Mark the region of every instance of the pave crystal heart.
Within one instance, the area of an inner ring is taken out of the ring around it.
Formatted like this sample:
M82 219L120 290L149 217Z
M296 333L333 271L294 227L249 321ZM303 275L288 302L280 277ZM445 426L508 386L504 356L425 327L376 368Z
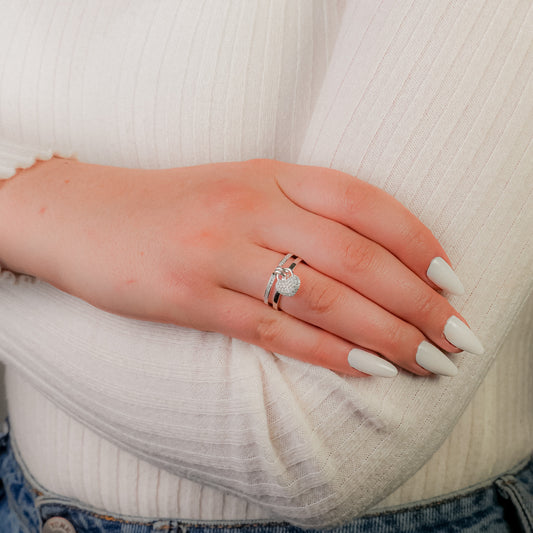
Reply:
M291 273L292 275L277 280L276 289L277 292L284 296L294 296L297 292L299 288L301 283L300 278L296 275Z

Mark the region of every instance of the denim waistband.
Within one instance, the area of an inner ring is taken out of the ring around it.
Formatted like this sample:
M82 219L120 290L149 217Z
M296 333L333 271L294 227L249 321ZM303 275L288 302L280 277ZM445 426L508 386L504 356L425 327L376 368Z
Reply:
M43 532L86 533L153 533L157 532L174 533L200 533L204 532L233 533L290 533L303 532L312 533L325 530L303 529L281 522L255 522L196 521L111 515L78 502L47 491L36 482L17 456L16 448L9 438L9 427L6 421L0 434L0 531L7 533L36 533ZM492 532L533 533L533 458L489 482L449 495L359 517L351 522L328 530L332 533L405 533Z

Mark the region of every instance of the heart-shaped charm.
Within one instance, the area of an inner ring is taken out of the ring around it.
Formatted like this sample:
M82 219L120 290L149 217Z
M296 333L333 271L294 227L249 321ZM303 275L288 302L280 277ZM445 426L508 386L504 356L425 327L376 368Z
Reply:
M276 291L285 296L294 296L297 292L300 286L300 278L296 275L291 272L291 275L286 277L278 278L276 285Z

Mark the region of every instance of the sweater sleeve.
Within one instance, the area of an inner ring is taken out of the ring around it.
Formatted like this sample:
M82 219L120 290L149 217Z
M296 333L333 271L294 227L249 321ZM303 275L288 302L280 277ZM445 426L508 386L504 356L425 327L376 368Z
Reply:
M0 137L0 179L8 179L14 176L18 169L24 169L33 166L37 160L49 160L53 155L53 151L46 148L15 143Z
M451 3L422 1L407 5L392 1L386 9L374 2L358 2L348 6L330 66L298 162L335 167L356 174L395 195L432 229L449 253L467 292L451 302L465 316L488 350L484 356L452 355L460 373L455 377L418 377L402 372L394 380L351 378L273 354L222 335L122 318L97 309L38 280L3 272L0 277L0 356L13 365L62 408L100 434L151 463L175 473L235 493L266 508L280 518L304 526L323 527L348 520L375 504L419 469L443 442L485 375L516 314L531 291L533 258L532 101L531 11L525 2L506 2L496 7L482 2L462 8Z

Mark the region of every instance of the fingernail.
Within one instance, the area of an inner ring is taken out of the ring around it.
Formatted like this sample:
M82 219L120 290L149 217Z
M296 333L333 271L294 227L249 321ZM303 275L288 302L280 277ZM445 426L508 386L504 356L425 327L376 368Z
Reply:
M464 294L464 288L458 277L448 263L442 257L435 257L431 262L426 273L428 278L441 288L451 293L458 295Z
M484 353L484 347L480 341L464 322L463 322L457 317L453 316L448 319L444 328L444 335L449 342L458 348L472 353L480 355Z
M348 363L352 368L373 376L386 377L395 377L398 373L397 368L387 361L375 355L360 349L354 348L349 352L348 359Z
M418 347L416 355L416 362L425 369L435 374L447 376L454 376L458 374L458 369L448 357L436 347L427 341L422 341Z

